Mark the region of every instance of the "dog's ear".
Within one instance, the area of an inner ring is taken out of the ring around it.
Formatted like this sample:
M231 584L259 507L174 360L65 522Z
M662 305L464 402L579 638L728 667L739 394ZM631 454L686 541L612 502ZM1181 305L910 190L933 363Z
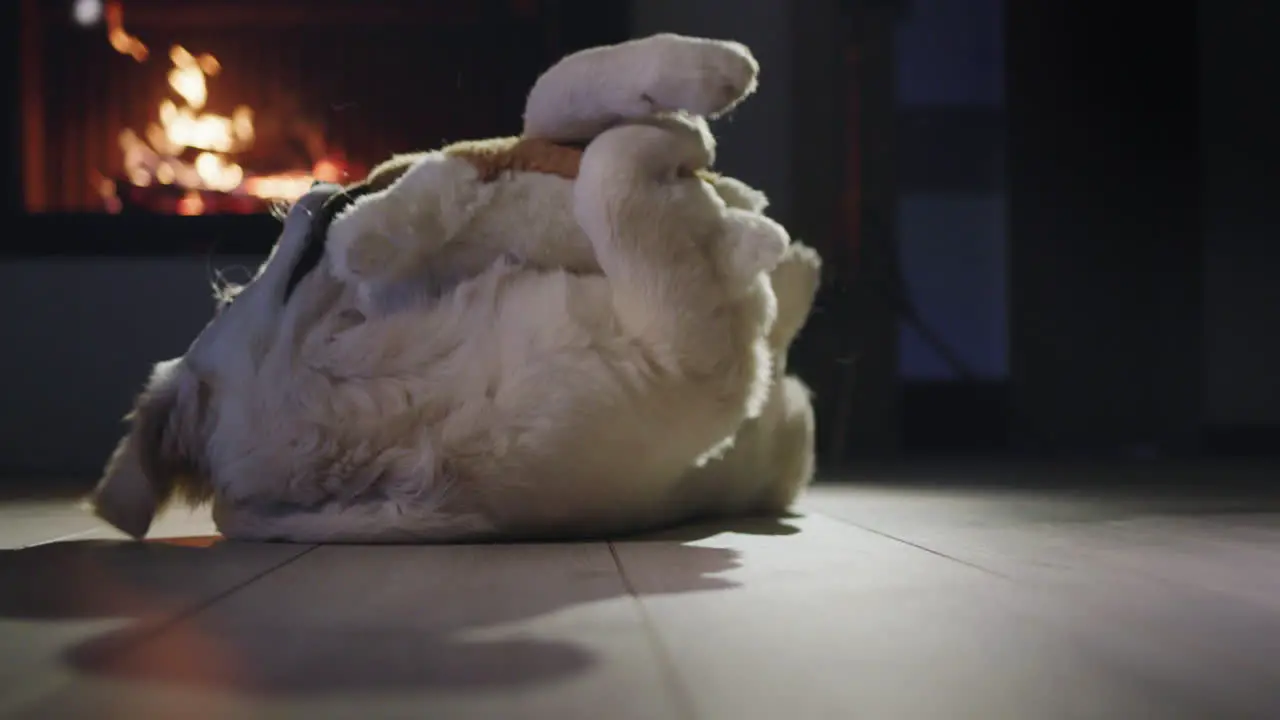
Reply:
M155 516L175 495L193 503L208 499L212 491L203 469L202 454L197 448L201 441L201 427L207 396L207 387L176 360L158 364L150 381L129 415L130 431L119 443L89 501L94 514L137 540L145 536Z

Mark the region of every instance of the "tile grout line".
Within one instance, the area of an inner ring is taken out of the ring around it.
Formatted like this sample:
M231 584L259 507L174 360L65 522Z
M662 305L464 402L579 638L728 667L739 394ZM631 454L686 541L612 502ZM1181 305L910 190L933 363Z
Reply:
M875 535L925 552L944 559L949 560L1004 580L1013 581L1013 577L977 563L963 559L895 535L824 513L809 511L809 515L819 515L828 519L844 525L862 530Z
M259 572L223 591L218 593L150 626L144 621L139 621L136 635L112 650L111 654L116 656L125 655L154 640L176 624L191 618L264 577L298 560L318 548L318 545L313 545ZM0 704L0 716L28 710L38 705L63 689L71 681L60 678L50 686L28 693L29 697L16 701L12 698L5 698L5 704ZM96 531L91 529L68 537L83 535Z
M664 683L671 694L679 717L692 720L697 716L694 701L689 689L679 676L672 654L660 634L640 595L628 575L613 541L605 541L624 589L631 598L640 615L647 640L660 665Z
M300 552L264 569L220 592L181 611L149 628L143 628L131 643L123 643L117 654L128 653L153 640L175 625L199 614L219 602L231 596L270 574L295 562L318 548L320 545L311 545Z
M34 542L21 545L17 549L24 550L60 542L64 542L85 536L97 532L100 528L94 527L44 540Z

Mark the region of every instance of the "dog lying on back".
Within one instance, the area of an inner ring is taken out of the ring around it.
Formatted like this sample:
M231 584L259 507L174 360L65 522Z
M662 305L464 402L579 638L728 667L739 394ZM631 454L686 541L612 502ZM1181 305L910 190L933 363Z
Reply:
M133 412L131 430L113 456L91 502L99 516L133 536L144 536L156 511L171 498L213 503L215 522L228 538L318 542L417 542L595 536L633 532L705 515L779 511L788 505L812 475L813 421L806 389L785 373L785 352L809 312L817 282L819 259L763 214L764 196L740 183L708 174L715 146L703 118L726 112L754 89L757 67L749 52L738 44L663 35L572 55L546 73L531 92L522 139L461 146L392 160L356 192L317 187L289 212L280 241L253 281L237 291L182 357L159 364ZM357 195L318 239L312 218Z

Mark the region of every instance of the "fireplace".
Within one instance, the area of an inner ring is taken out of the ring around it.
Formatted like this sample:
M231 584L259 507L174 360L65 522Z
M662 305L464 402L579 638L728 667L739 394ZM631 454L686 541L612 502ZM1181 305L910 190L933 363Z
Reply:
M183 0L20 0L20 135L21 191L26 220L67 225L73 235L86 223L115 223L151 217L154 227L195 229L173 219L197 216L233 235L235 227L264 228L273 206L296 198L316 179L351 183L392 154L433 147L452 140L517 133L525 94L539 72L561 55L591 44L615 41L625 34L625 20L599 22L599 4L577 0Z

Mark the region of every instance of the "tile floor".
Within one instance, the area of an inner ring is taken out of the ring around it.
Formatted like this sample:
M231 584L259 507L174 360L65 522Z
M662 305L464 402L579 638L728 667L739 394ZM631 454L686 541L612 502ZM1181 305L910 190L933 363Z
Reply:
M64 499L0 499L0 717L117 720L257 718L467 718L984 720L1280 718L1280 504L1254 489L1224 493L1209 469L1192 492L1080 482L1076 469L1060 471L1058 489L1034 492L968 482L978 476L863 474L861 483L819 485L805 500L798 517L695 527L610 543L437 547L289 546L202 541L214 529L203 514L170 513L155 528L162 542L127 543Z

